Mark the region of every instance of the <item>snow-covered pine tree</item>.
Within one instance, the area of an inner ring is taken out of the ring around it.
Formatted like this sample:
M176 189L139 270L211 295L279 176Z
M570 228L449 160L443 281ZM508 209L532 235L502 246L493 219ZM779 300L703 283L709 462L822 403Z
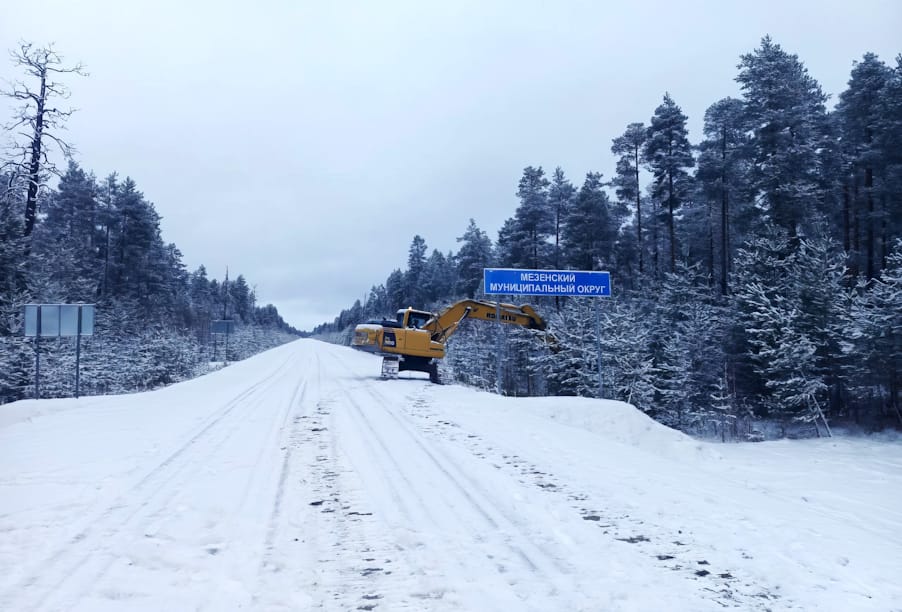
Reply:
M416 308L423 308L426 300L423 283L424 272L426 265L426 254L428 250L424 238L419 235L415 235L408 250L408 256L407 269L404 273L403 279L404 293L404 306L412 306Z
M567 300L560 312L551 313L550 324L555 345L554 349L543 356L541 361L547 377L549 392L554 395L596 397L598 388L597 379L597 345L596 322L594 306L589 300Z
M719 434L722 442L726 442L728 432L733 438L737 416L735 397L731 390L726 363L722 376L718 378L715 388L710 396L711 401L710 412L707 421L713 426L715 435Z
M560 269L564 261L562 254L562 235L564 231L564 225L576 194L576 190L566 177L564 171L558 166L554 172L548 194L548 201L554 218L553 242L554 246L551 261L551 268Z
M0 365L0 404L25 398L31 395L29 388L34 378L34 361L33 342L23 337L24 315L24 304L31 301L26 293L16 291L14 279L10 279L5 292L0 292Z
M441 365L441 380L454 380L484 390L492 390L496 389L497 373L497 350L498 334L503 333L499 325L487 325L483 322L464 319L455 334L451 337L446 346L447 354Z
M849 203L849 208L844 216L843 233L847 249L851 251L853 271L862 271L868 279L874 278L884 264L879 242L881 236L880 217L886 212L878 210L886 204L887 152L882 149L886 142L882 134L886 125L882 95L892 76L892 71L872 53L867 53L860 62L855 62L846 90L842 93L836 110L845 160L846 181L845 190Z
M385 286L387 300L386 309L388 312L384 313L393 317L396 310L408 306L413 306L406 303L405 281L404 276L400 269L396 269L389 274Z
M684 430L698 430L703 426L710 411L710 396L724 367L725 357L723 348L727 325L724 308L716 304L706 276L698 271L698 267L679 263L677 274L668 274L659 287L651 336L655 350L654 386L662 403L654 408L661 411L662 421Z
M815 346L814 371L826 386L826 393L817 396L818 403L829 413L838 415L842 412L841 391L841 367L843 356L841 345L848 308L845 297L845 281L847 271L844 264L844 255L830 238L821 232L804 238L800 242L798 250L793 254L792 283L798 299L796 326Z
M483 281L483 269L491 266L493 258L491 241L486 233L479 229L472 217L463 235L456 239L461 245L455 257L458 273L455 293L473 298L476 294Z
M611 217L611 203L603 188L602 177L600 173L589 172L565 218L562 235L565 252L564 262L573 269L590 270L601 270L612 262L618 229L617 221Z
M453 257L445 255L435 248L430 256L426 261L422 275L422 283L423 301L421 307L426 308L431 308L440 303L444 304L453 294L456 281L456 272Z
M58 189L45 200L42 221L36 225L33 246L33 254L46 268L46 274L61 290L63 302L88 302L93 301L100 283L103 268L98 253L103 236L98 229L100 220L96 197L97 187L94 177L86 173L76 164L70 161L68 171L61 177Z
M849 394L849 399L855 420L871 426L893 420L902 426L902 412L900 404L900 393L902 389L902 283L902 240L898 240L894 251L887 259L887 265L878 278L868 283L862 277L856 290L852 292L849 316L844 330L842 347L848 358L843 363L844 378Z
M818 204L821 198L817 176L819 150L823 143L826 97L797 56L786 52L767 35L758 49L741 57L737 79L743 92L747 125L753 127L751 144L754 154L754 164L751 175L753 193L766 208L770 221L784 229L794 241L801 226L809 226L819 221Z
M733 219L746 219L754 209L749 202L747 179L750 164L748 140L746 133L742 101L726 97L712 105L706 110L704 122L705 139L699 146L698 170L695 177L699 192L713 212L709 217L716 224L709 230L712 237L710 260L712 269L716 266L721 294L725 296L728 292L728 282L734 246L744 241L744 230L748 223L733 224Z
M534 396L545 395L546 389L546 380L542 358L543 354L543 346L541 339L544 333L516 326L511 326L505 330L507 336L505 349L506 365L506 380L508 385L504 392L509 395L524 396Z
M666 221L670 248L669 271L674 273L676 264L676 251L675 212L686 199L689 190L690 178L686 170L694 165L694 160L686 126L687 118L668 93L665 93L662 104L657 107L648 128L644 154L649 170L653 173L655 194L666 208L664 215Z
M625 299L615 298L601 302L601 326L602 360L605 396L630 403L647 412L653 409L656 390L651 328L648 313L642 311L643 301L629 297Z
M498 253L499 263L506 267L518 267L534 269L545 268L551 261L551 247L548 242L554 228L554 217L549 209L548 198L548 189L549 183L542 168L529 166L524 170L518 186L517 195L521 202L512 218L507 220L499 233L498 244Z
M664 337L658 352L659 356L655 367L656 377L655 383L659 399L652 412L655 419L675 429L686 430L691 426L696 424L690 402L690 381L691 357L688 351L688 342L679 329L674 329Z
M902 238L902 149L899 145L902 140L902 54L898 54L891 76L881 92L881 113L883 128L880 133L880 149L885 158L885 175L881 197L881 204L883 211L881 219L881 250L885 258L893 251L895 242Z
M244 323L252 323L252 318L254 305L253 298L253 293L248 285L244 276L240 273L232 283L230 291L235 313L240 321Z
M771 236L753 240L737 259L738 282L734 302L738 311L737 324L746 346L746 357L752 365L758 381L755 387L770 415L787 423L791 421L814 422L819 416L830 385L839 385L839 345L838 331L841 327L842 262L840 254L831 252L830 244L822 239L802 239L794 248L786 230L771 227Z
M611 150L613 154L619 156L614 177L612 183L615 188L618 200L625 206L631 206L635 203L635 249L638 259L638 271L640 275L644 274L644 242L642 226L643 216L641 205L641 196L640 169L644 159L643 153L647 136L647 131L643 123L632 123L627 126L625 133L613 140Z

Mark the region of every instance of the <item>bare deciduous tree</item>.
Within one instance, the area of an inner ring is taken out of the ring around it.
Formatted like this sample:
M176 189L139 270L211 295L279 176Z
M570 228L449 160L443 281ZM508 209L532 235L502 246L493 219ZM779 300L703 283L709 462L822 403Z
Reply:
M0 94L20 103L12 119L5 127L11 138L9 145L11 154L6 168L18 179L14 184L20 185L22 180L26 183L27 189L24 219L24 237L31 236L37 216L37 198L47 176L60 173L48 154L47 142L52 141L66 158L71 157L72 147L58 135L65 127L65 123L75 109L64 109L54 106L55 100L67 100L70 95L69 89L56 79L58 75L70 73L87 76L81 63L66 67L61 56L54 50L52 44L45 47L36 47L31 43L21 42L18 47L10 52L11 60L29 77L37 81L16 80L8 83L5 89L0 90Z

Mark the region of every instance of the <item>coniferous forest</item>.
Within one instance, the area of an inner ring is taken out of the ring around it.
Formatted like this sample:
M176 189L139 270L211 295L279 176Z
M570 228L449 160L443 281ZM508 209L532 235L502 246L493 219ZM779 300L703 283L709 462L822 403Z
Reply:
M689 142L686 113L667 92L646 117L638 116L608 146L617 159L615 168L571 180L562 168L525 167L515 189L519 204L493 240L471 219L459 239L458 252L430 251L419 234L411 242L406 269L397 269L359 301L314 333L347 344L355 324L411 306L436 310L462 297L480 297L483 267L607 270L612 274L613 297L598 304L590 299L527 298L549 322L555 341L554 351L528 331L466 320L449 344L442 377L487 389L496 388L497 334L505 334L501 388L509 395L599 395L597 342L601 337L602 396L631 402L668 426L725 439L758 437L757 424L772 424L778 436L824 434L824 422L857 425L868 430L902 425L902 54L887 63L869 52L853 63L846 90L830 101L800 59L766 36L757 48L739 58L736 77L742 96L715 101L705 110L702 141Z
M95 335L82 337L80 390L85 395L147 390L196 376L210 368L210 361L239 360L296 337L298 332L285 323L273 305L258 306L253 285L241 275L212 279L203 265L189 272L176 245L163 241L159 216L133 179L113 173L102 180L70 160L67 168L55 168L51 151L58 149L71 160L71 146L60 133L70 113L56 106L69 95L63 78L83 73L80 66L67 66L52 49L23 44L12 54L24 77L2 93L20 104L18 114L5 124L11 145L0 159L0 404L33 396L35 371L34 341L23 336L24 304L96 303ZM41 340L41 397L68 397L74 393L75 341L72 337ZM229 318L237 323L226 355L223 340L210 334L210 321ZM58 186L50 187L53 176L59 176Z

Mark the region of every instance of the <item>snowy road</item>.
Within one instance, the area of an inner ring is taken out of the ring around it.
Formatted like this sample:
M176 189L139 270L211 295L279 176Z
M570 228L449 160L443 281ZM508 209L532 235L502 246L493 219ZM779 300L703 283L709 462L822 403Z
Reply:
M902 610L902 444L851 440L794 442L725 446L700 443L658 425L624 404L567 398L506 399L453 386L437 387L415 373L394 381L378 380L379 358L312 341L298 341L199 379L148 394L19 403L0 407L0 610L723 610Z

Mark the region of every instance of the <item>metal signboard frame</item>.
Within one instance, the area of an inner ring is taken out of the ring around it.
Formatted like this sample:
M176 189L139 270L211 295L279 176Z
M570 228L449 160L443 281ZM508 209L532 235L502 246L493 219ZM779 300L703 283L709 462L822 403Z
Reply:
M24 336L33 337L35 346L35 398L40 399L40 339L47 337L76 337L75 396L78 399L80 392L80 356L81 336L94 334L95 304L27 304L24 308Z
M610 273L605 271L544 270L497 268L484 268L484 293L488 295L522 295L545 296L598 297L611 297L611 282Z

